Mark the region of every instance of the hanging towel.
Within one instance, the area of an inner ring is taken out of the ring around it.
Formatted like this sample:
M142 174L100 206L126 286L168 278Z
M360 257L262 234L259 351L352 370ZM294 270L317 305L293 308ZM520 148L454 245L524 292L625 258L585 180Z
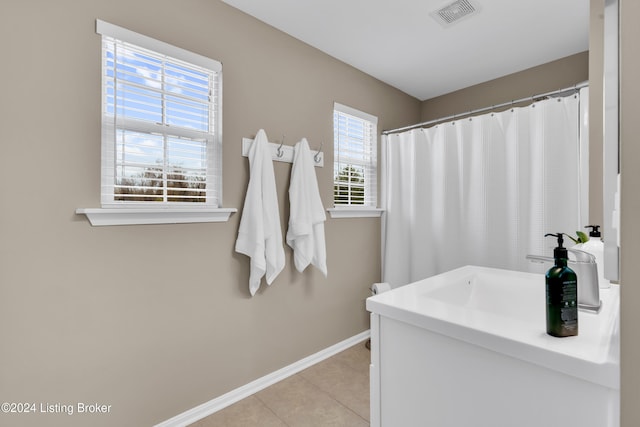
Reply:
M236 252L244 254L251 258L250 264L249 290L253 297L260 286L261 279L266 273L266 281L269 286L285 266L285 257L282 239L282 233L273 166L271 152L265 131L260 128L249 150L248 155L250 167L250 177L243 209L235 248Z
M294 148L294 156L291 174L289 194L290 202L290 212L289 225L286 237L286 242L293 250L296 269L301 272L311 263L327 277L327 273L324 225L326 218L319 192L312 155L307 140L303 138Z

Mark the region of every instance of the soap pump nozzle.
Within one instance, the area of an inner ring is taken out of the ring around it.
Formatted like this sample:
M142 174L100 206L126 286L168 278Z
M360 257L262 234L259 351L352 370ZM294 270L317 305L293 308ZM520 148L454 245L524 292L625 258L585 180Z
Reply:
M553 234L551 233L545 234L545 237L552 236L557 238L557 242L558 246L554 249L554 257L557 262L559 259L563 259L567 260L568 258L568 254L567 249L563 247L563 233L559 232L561 233Z
M600 226L598 225L589 225L584 227L585 228L591 228L591 232L590 230L589 235L591 237L595 237L599 238L601 237L601 233L599 230Z

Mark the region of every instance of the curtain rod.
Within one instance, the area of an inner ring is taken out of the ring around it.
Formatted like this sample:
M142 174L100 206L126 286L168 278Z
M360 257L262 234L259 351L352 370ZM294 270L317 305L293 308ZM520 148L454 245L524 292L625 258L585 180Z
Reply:
M516 100L469 111L461 114L456 114L445 117L424 122L395 129L382 131L383 136L425 126L450 120L457 119L480 113L514 105L528 101L533 102L552 96L555 96L571 92L575 92L583 88L588 86L588 80L577 84L572 87L565 88Z

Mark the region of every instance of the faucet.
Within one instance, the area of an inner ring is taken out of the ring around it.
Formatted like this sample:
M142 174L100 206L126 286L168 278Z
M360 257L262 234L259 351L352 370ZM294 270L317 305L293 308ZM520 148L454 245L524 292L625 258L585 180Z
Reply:
M574 256L575 259L569 259L567 264L576 274L578 278L578 302L579 308L597 313L601 310L602 303L599 297L599 286L596 260L594 255L577 249L568 248L567 251ZM536 255L527 255L525 259L538 262L548 262L555 263L554 257L549 257Z

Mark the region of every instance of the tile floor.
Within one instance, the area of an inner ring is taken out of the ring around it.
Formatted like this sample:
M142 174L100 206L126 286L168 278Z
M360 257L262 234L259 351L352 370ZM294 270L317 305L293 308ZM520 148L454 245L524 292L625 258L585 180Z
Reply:
M363 342L317 364L238 402L191 425L190 427L286 427L348 427L369 426L369 373L370 353Z

